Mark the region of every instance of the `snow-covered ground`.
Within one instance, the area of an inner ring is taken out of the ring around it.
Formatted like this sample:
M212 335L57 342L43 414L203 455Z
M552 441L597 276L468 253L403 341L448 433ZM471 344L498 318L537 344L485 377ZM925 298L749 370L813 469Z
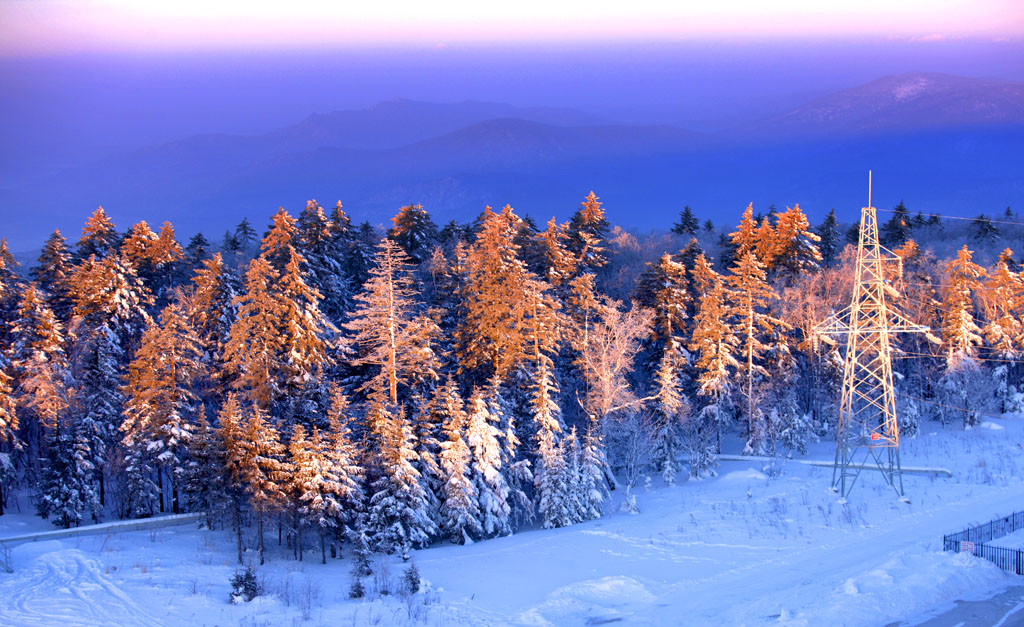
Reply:
M415 597L378 596L379 581L368 580L371 601L349 601L349 560L329 560L325 567L314 550L305 562L295 562L268 529L269 563L258 571L269 594L245 605L228 604L229 579L236 571L231 533L182 527L23 544L13 549L14 575L0 574L0 625L321 625L430 624L592 625L615 622L633 625L883 625L897 620L921 621L960 598L982 598L1021 580L976 557L941 552L942 535L1024 508L1024 419L1009 417L967 432L926 422L918 438L903 440L904 465L949 467L954 478L904 477L911 504L901 503L876 474L864 473L845 507L828 488L832 471L789 462L775 478L765 474L762 462L723 462L718 477L664 488L659 482L639 495L640 515L614 512L602 519L558 530L532 530L467 546L443 545L415 552L415 561L427 586ZM46 524L24 513L0 517L0 538L45 528ZM376 579L397 582L405 567L398 559L376 559ZM824 441L814 446L807 458L831 459L834 443Z

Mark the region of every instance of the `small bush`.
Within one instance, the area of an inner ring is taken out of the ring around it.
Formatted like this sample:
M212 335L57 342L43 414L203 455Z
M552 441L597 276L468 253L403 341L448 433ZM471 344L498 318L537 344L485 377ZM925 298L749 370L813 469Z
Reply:
M365 591L361 577L354 577L348 593L350 599L362 599L365 595Z
M255 570L250 566L243 572L236 572L231 578L230 583L232 587L231 602L236 604L243 601L248 602L257 597L262 595L264 591L262 583L257 579Z
M421 583L420 580L420 575L414 561L410 561L408 568L403 572L402 589L403 593L411 596L419 592Z

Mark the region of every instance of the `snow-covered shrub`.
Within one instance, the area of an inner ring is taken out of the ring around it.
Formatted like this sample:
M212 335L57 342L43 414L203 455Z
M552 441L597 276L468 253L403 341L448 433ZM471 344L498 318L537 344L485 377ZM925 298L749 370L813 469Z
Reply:
M405 595L411 596L420 591L421 583L419 572L414 561L410 561L409 565L403 573L401 592Z
M232 592L230 598L231 603L236 604L243 602L248 602L257 597L262 595L264 591L263 583L258 579L254 568L250 566L243 572L236 572L231 578L230 583L232 587Z

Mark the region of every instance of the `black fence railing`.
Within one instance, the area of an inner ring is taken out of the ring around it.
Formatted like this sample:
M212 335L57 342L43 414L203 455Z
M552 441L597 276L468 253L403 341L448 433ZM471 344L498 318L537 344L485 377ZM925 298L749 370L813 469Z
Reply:
M988 523L967 529L960 532L943 536L944 551L969 552L993 563L1004 570L1024 576L1024 550L1002 547L989 546L984 543L1024 528L1024 512L1017 512L1008 516L993 520Z

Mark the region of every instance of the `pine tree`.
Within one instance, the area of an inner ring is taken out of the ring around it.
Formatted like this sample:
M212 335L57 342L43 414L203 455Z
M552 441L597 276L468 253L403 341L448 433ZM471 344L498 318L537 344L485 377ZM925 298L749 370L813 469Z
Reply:
M489 537L511 534L511 509L509 503L511 491L503 471L502 433L500 429L500 416L488 404L480 390L474 390L466 407L467 421L465 438L471 452L471 477L477 493L481 524L484 536Z
M580 507L580 520L589 520L600 518L604 512L604 503L610 494L608 478L613 476L605 454L605 449L602 437L596 424L591 423L584 435L580 464L577 501Z
M120 240L114 224L107 215L103 208L99 207L87 220L82 232L82 236L77 245L77 255L79 260L84 260L94 256L100 258L104 257L116 251Z
M976 355L976 348L982 344L981 330L974 320L974 304L972 295L981 289L981 280L985 275L985 270L972 261L972 253L965 244L957 253L957 258L946 264L947 285L944 291L943 305L942 334L943 343L946 348L946 359L947 371L954 371L966 360L972 360Z
M225 367L232 378L232 386L245 392L249 400L266 407L281 395L284 367L283 354L286 349L285 339L280 332L285 309L272 288L279 275L266 260L261 257L252 260L245 277L245 293L235 299L238 310L237 317L231 326L229 339L224 346Z
M308 283L322 295L319 308L331 323L338 323L351 305L352 289L344 267L346 245L342 240L346 239L348 218L337 207L335 220L344 221L340 228L346 233L342 236L336 231L333 221L326 216L322 207L312 199L298 217L297 224L297 249L304 261L304 269Z
M819 248L822 258L822 264L824 268L831 268L838 257L841 247L840 236L834 207L825 218L821 224L815 229L820 239Z
M556 288L566 283L577 274L578 260L567 248L566 243L569 237L567 224L558 224L553 217L546 225L546 229L538 234L536 249L538 254L530 265L531 271L544 278Z
M610 228L604 210L595 193L591 191L571 218L567 233L569 237L569 250L575 254L581 272L594 272L608 264L608 257L606 251L606 240Z
M283 461L285 449L281 442L279 433L267 420L266 413L258 404L254 404L250 413L246 420L240 427L241 432L239 469L241 478L257 516L257 546L261 566L265 561L263 523L268 513L283 506L286 499L285 490L286 478L292 469Z
M241 517L246 487L246 474L248 470L248 451L246 446L242 412L237 396L229 392L218 414L219 427L216 431L216 436L221 447L223 459L225 491L230 498L232 514L232 526L236 535L237 555L237 563L242 565L243 559Z
M178 513L180 482L186 467L186 455L193 428L192 421L199 400L192 390L202 368L200 342L188 323L181 305L173 301L162 311L160 325L153 324L146 332L129 368L127 383L123 390L126 397L124 421L121 426L128 470L140 483L130 487L135 495L133 512L137 514L153 514L159 502L159 512L167 511L164 494L171 494L171 511Z
M200 404L195 421L195 425L188 443L188 460L184 467L181 483L181 489L185 497L185 506L188 511L205 511L208 528L213 528L213 522L218 519L225 509L225 501L230 497L225 474L226 462L224 446L217 433L207 420L205 408Z
M242 252L249 252L258 240L257 233L247 218L243 218L241 222L237 225L233 234L232 234L234 242Z
M387 237L399 245L413 262L418 264L424 261L429 255L438 237L437 227L426 210L420 204L413 204L402 207L392 219L393 227L388 230Z
M339 386L333 385L330 391L330 405L328 409L328 436L325 441L326 447L324 453L336 478L336 490L333 495L342 508L335 518L339 535L362 536L361 542L365 548L365 534L359 524L364 498L362 487L362 481L365 474L364 469L359 463L360 453L353 441L351 426L353 420L349 412L349 403ZM325 535L327 528L321 528Z
M188 322L198 339L203 367L202 383L210 389L205 392L215 401L221 401L230 383L230 374L226 364L226 350L232 326L237 318L238 309L237 302L241 288L240 280L233 270L223 262L220 252L202 261L193 278L194 287L187 309Z
M41 299L34 285L30 284L23 293L18 315L11 328L11 346L10 353L11 367L16 387L10 399L16 399L23 429L27 436L28 458L33 461L39 458L41 448L48 434L53 432L69 405L70 370L64 347L63 327ZM30 467L35 469L35 463L29 462Z
M681 427L689 412L689 404L684 395L682 384L682 370L686 360L682 348L673 336L667 343L656 371L653 394L656 411L652 458L661 472L666 485L674 485L676 477L679 471L678 460L682 447L682 434Z
M880 239L882 244L891 249L901 245L909 239L911 235L911 221L909 211L902 201L894 208L892 217L881 226L880 231Z
M673 225L671 232L680 235L696 235L700 226L699 221L693 213L692 209L687 204L681 212L679 221Z
M715 273L703 256L698 261L698 275L709 276L708 285L703 289L699 302L690 348L698 357L694 366L697 373L698 395L707 400L700 412L698 429L709 421L716 434L716 447L719 443L721 430L727 416L725 409L730 403L732 378L741 367L735 356L740 344L731 323L732 313L729 293L721 276ZM691 472L703 470L698 465L691 462Z
M46 300L50 308L60 321L66 324L70 321L73 306L70 281L73 272L72 257L65 240L59 231L55 230L53 234L48 238L37 260L37 265L30 270L30 275L36 282L46 295Z
M460 371L476 374L478 380L485 380L496 374L502 380L527 358L529 338L525 322L526 311L523 306L528 282L532 277L519 257L520 248L515 240L520 219L507 204L500 213L493 212L489 207L485 208L480 229L475 243L467 252L464 264L466 274L461 296L463 313L456 335Z
M994 269L988 273L984 288L988 313L984 333L985 339L996 355L1001 359L1014 360L1019 357L1024 346L1020 343L1024 336L1024 327L1020 320L1021 309L1024 304L1024 279L1010 268L1013 252L1008 247L1000 255Z
M292 427L292 434L288 447L290 464L287 490L291 495L299 522L297 529L298 535L296 543L300 562L303 548L302 532L303 526L310 525L317 529L320 539L322 563L326 563L326 534L338 527L343 509L342 503L350 487L344 484L330 454L330 441L323 438L319 430L314 426L308 439L304 428L300 423Z
M729 241L731 248L729 258L734 261L738 260L745 256L748 252L756 252L758 241L758 224L753 215L753 208L752 203L747 206L742 215L741 221L735 232L729 234Z
M354 341L360 347L359 356L352 362L356 365L370 365L379 370L361 386L362 391L380 390L391 405L399 402L399 389L407 390L419 381L431 381L436 379L436 360L430 347L432 339L439 332L435 324L427 317L418 312L419 305L414 299L416 292L408 259L396 243L382 239L375 257L376 264L360 293L356 295L357 306L345 328L355 333Z
M737 261L728 280L733 296L733 310L738 322L737 329L743 361L739 372L743 379L746 410L748 442L745 451L757 454L763 452L767 435L762 415L756 407L755 382L768 374L761 361L767 349L765 342L775 329L786 324L767 313L766 307L777 296L767 283L764 266L753 253L749 252Z
M796 204L779 215L777 224L774 231L773 264L779 271L787 274L792 278L805 273L815 272L820 269L823 258L819 250L820 236L810 230L808 219Z
M59 426L45 450L36 504L37 514L63 528L78 527L87 514L97 518L100 506L99 497L95 488L96 469L90 441L90 434L82 431L75 421Z
M372 399L367 411L368 418L377 446L377 479L372 483L368 519L372 539L376 549L389 554L398 552L406 562L410 556L409 549L424 546L438 530L428 513L428 500L420 482L420 476L413 464L417 453L411 448L412 438L411 428L399 409L378 399Z
M454 544L467 544L483 536L483 529L480 520L481 516L478 505L478 494L470 475L471 452L466 440L467 417L460 395L451 380L439 390L441 404L440 411L444 417L443 429L444 437L439 458L443 479L440 529Z
M211 244L201 232L197 232L190 239L184 251L186 264L189 269L195 269L199 267L201 263L207 259L208 257Z

